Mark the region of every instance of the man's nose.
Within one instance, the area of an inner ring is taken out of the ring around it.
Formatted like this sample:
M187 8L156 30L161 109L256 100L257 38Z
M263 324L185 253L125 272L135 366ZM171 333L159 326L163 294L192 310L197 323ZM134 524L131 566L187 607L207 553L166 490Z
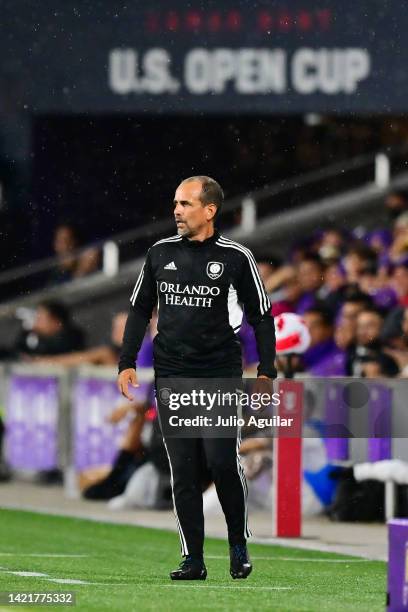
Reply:
M175 205L174 211L174 215L176 216L180 216L182 212L183 209L181 205L179 203Z

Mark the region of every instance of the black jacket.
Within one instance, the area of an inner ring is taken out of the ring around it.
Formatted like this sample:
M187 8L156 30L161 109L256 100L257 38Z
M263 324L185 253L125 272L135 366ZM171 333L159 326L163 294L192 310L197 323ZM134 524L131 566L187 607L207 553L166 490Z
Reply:
M254 327L260 359L258 373L274 377L275 341L274 323L270 311L270 303L259 275L254 257L248 249L237 243L227 239L215 232L213 236L202 242L176 236L158 241L149 249L146 260L137 280L131 298L131 306L125 330L123 345L119 363L119 372L127 368L133 368L145 331L154 307L158 304L158 333L154 340L154 356L156 376L234 376L242 374L242 364L240 343L237 336L242 320L242 304L248 322Z
M49 336L39 334L34 331L23 331L18 338L15 345L13 353L16 359L22 353L34 356L51 355L57 355L85 349L84 348L84 332L79 328L72 325L66 325L58 332Z

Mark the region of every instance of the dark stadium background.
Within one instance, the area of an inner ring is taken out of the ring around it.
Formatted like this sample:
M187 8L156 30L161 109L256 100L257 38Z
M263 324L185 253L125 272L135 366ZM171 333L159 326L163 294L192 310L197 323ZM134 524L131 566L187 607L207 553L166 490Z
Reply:
M358 118L352 117L322 117L319 126L308 126L303 115L287 116L182 116L166 115L164 106L162 116L125 115L105 115L34 116L30 122L33 153L22 170L11 164L5 151L0 162L0 172L4 187L3 205L0 211L3 226L9 230L3 233L1 265L3 269L52 254L52 233L58 222L69 221L78 225L85 241L90 242L169 216L175 183L183 178L203 171L217 178L224 187L227 199L291 177L360 155L404 145L408 131L408 121L401 117ZM284 210L297 203L286 199ZM342 178L341 187L347 187L347 179ZM143 251L145 245L141 244L136 255Z
M253 545L256 571L248 591L230 586L224 540L209 540L207 550L211 579L204 605L273 609L381 610L386 596L386 518L408 515L408 453L403 431L407 428L405 380L408 376L408 11L400 0L316 0L256 0L123 2L119 0L2 0L0 27L0 501L5 519L0 522L0 606L3 589L44 589L49 580L72 579L84 609L124 609L134 602L143 610L167 602L176 609L201 608L204 599L198 590L187 597L164 589L167 573L178 552L166 474L167 497L153 511L145 506L116 512L83 493L93 486L121 479L139 451L126 437L137 419L107 424L122 401L116 386L118 356L130 295L146 252L156 240L175 233L172 213L174 190L183 178L198 174L214 176L225 190L224 212L216 222L223 233L252 249L271 298L273 315L297 314L312 337L312 345L294 362L307 416L318 422L311 439L321 449L319 469L299 471L302 492L305 487L319 514L303 517L303 549L271 546L272 441L267 439L264 471L269 487L252 517L261 544ZM350 388L355 383L366 398L371 384L385 407L386 436L348 439L322 436L333 406L351 421L372 408L371 395L359 413ZM370 472L385 457L391 459L387 480L357 482L355 469L362 461ZM254 376L258 356L247 349L254 340L248 325L241 336L246 374ZM146 334L147 366L137 367L148 388L152 381L151 330ZM326 486L330 469L339 470L322 496L310 483L320 477ZM209 534L222 537L217 520L209 518ZM407 484L395 484L399 471L405 469ZM156 415L150 395L145 396L152 421ZM94 467L102 480L91 481ZM282 375L286 363L276 360Z

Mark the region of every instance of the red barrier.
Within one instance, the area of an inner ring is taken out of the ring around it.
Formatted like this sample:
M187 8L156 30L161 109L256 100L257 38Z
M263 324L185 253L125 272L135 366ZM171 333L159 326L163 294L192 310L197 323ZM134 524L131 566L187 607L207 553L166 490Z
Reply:
M303 393L303 383L291 380L280 380L279 385L279 392L281 396L281 401L278 409L279 419L293 419L292 424L286 428L281 426L277 431L274 440L273 467L273 487L274 491L273 516L274 535L278 537L301 537L301 498L302 476L302 439Z

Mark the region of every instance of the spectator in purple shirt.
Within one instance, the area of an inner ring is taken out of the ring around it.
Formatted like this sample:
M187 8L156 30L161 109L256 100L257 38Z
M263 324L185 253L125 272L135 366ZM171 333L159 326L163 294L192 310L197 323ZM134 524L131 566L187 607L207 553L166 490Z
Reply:
M360 376L362 371L361 366L361 359L369 356L373 356L377 355L383 351L383 344L381 338L381 333L384 320L382 312L374 306L364 308L357 316L356 337L355 345L349 348L347 354L347 375Z
M348 288L346 281L346 277L344 269L339 261L330 261L332 262L327 262L324 273L324 283L319 291L319 298L324 301L325 307L334 314L337 315L346 296Z
M303 317L310 333L311 341L310 347L303 355L303 362L305 371L314 376L324 377L331 376L341 376L345 375L345 352L338 348L334 340L334 332L333 321L329 311L322 306L318 305L307 310Z
M361 273L369 266L375 264L377 260L377 255L375 251L362 242L356 242L348 248L347 252L342 261L344 268L346 272L347 282L352 285L358 285Z
M361 271L358 285L360 290L364 293L370 296L373 301L374 305L383 311L389 310L397 305L397 295L393 288L389 286L384 286L378 272L378 267L376 263L372 261L365 266Z
M296 304L296 312L301 315L314 306L321 296L319 292L324 284L324 265L319 256L313 253L308 253L298 265L297 270L298 279L302 292Z

